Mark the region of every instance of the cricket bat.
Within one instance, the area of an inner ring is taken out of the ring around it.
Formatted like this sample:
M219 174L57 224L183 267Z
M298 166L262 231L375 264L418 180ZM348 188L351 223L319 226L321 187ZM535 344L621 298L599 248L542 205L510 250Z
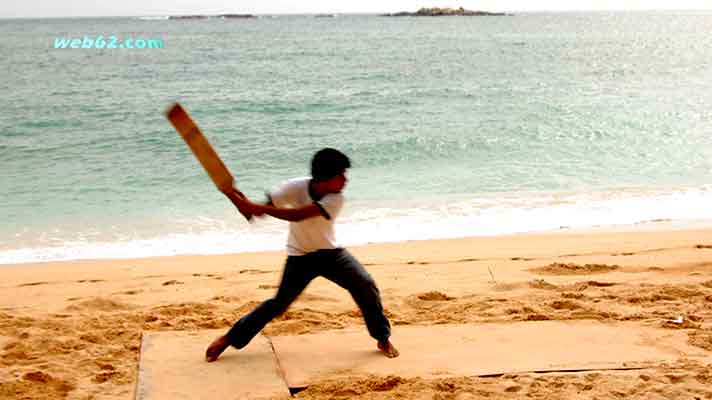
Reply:
M166 117L175 128L198 160L219 190L226 191L235 187L234 182L234 178L210 143L190 116L179 103L174 103L166 112ZM248 221L252 219L252 215L240 212Z

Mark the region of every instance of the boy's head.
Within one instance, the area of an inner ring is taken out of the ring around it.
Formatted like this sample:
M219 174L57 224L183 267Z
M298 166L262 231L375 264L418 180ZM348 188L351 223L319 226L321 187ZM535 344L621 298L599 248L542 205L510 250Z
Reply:
M311 174L314 181L324 183L328 183L332 188L331 192L337 192L344 188L346 182L345 173L346 169L350 168L351 164L349 158L341 152L332 148L325 148L320 150L313 156L311 164Z

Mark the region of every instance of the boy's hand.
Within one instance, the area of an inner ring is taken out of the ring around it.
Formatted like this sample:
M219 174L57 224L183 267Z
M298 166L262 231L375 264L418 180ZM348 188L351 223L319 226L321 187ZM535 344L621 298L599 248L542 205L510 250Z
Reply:
M260 216L265 213L259 208L259 206L249 201L245 195L234 187L225 190L221 190L232 202L244 216Z
M255 216L263 216L264 212L261 205L253 203L244 197L239 197L239 201L235 203L241 213L246 213Z
M229 198L233 196L241 197L242 198L246 198L246 196L240 191L234 187L230 187L228 188L221 188L220 191Z

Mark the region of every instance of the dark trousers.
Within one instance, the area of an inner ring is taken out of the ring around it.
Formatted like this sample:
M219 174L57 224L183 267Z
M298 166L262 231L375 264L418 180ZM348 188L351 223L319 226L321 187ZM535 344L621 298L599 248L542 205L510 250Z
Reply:
M369 334L376 340L381 341L387 340L390 336L390 324L383 312L379 291L372 277L358 261L345 249L321 250L301 256L289 256L286 261L280 285L275 296L261 304L234 324L227 334L230 344L237 348L243 348L260 332L267 323L284 312L314 278L321 276L348 290L363 314Z

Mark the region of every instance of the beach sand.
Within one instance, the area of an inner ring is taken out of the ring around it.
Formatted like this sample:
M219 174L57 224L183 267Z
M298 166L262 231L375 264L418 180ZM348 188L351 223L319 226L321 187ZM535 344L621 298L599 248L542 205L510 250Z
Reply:
M514 321L567 320L630 321L646 327L684 330L690 344L712 352L712 229L681 229L662 224L656 228L644 227L620 231L566 232L367 245L350 249L372 274L380 288L386 312L393 325L393 342L398 345L398 326L485 322L505 324ZM0 399L132 399L135 390L141 332L229 328L235 320L273 294L280 277L284 252L67 262L0 266ZM712 366L681 358L678 362L641 370L507 375L486 378L462 377L430 380L378 374L329 379L314 383L295 397L306 399L349 398L376 399L405 398L432 399L510 398L712 398ZM284 315L269 324L264 331L268 335L292 335L363 326L361 316L347 292L324 279L316 279ZM683 323L668 322L682 315Z

